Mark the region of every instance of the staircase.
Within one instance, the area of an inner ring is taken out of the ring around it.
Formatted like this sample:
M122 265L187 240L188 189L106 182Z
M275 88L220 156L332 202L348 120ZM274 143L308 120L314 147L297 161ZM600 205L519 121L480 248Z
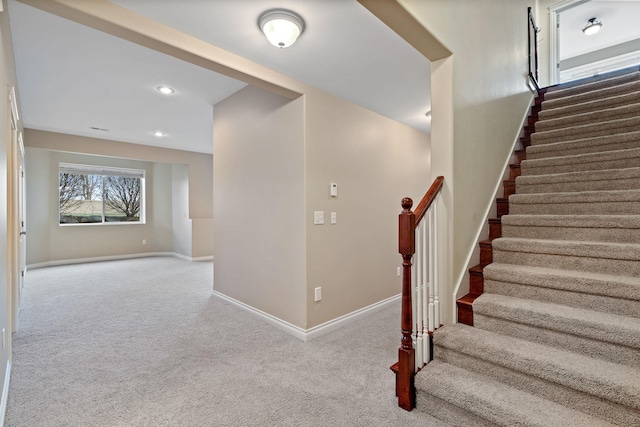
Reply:
M454 425L493 426L640 426L640 71L636 68L547 89L525 156L516 170L515 191L508 199L508 213L491 224L493 233L502 236L484 244L490 250L478 272L483 277L483 291L466 299L471 311L464 316L474 327L460 323L440 328L434 334L434 359L415 376L416 408Z

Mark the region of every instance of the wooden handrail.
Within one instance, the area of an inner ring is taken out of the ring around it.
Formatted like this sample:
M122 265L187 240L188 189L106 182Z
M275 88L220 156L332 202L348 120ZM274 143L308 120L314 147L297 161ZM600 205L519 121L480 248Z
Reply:
M398 351L398 363L391 368L396 372L396 392L399 406L406 410L412 410L415 406L415 387L414 383L415 371L415 352L412 341L413 324L412 313L412 258L415 252L415 234L416 226L426 213L443 187L444 177L438 176L434 181L414 212L410 211L414 202L409 198L403 198L402 203L403 210L399 215L399 252L402 257L402 291L401 330L402 334L401 345Z
M416 225L419 224L422 219L425 215L431 205L441 190L444 182L444 176L438 176L434 181L425 195L419 203L414 211L416 218Z

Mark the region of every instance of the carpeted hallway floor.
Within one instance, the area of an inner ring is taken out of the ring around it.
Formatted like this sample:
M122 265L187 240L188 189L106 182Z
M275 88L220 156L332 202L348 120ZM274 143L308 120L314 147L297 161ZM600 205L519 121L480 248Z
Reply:
M441 422L415 411L408 413L397 407L390 365L395 362L399 339L399 306L383 310L309 342L304 343L254 316L211 295L212 263L192 263L173 258L144 258L139 259L43 268L29 271L23 296L19 331L13 336L13 361L6 426L390 426L444 426Z

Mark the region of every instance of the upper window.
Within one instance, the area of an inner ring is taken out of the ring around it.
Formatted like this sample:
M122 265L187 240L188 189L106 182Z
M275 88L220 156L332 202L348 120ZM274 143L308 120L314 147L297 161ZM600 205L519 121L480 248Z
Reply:
M116 168L96 166L59 163L59 224L135 223L144 223L144 170Z

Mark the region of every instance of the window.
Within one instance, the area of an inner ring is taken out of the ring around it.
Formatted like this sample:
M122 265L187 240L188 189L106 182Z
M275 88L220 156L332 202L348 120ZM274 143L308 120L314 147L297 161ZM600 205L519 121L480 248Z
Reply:
M144 170L115 168L96 166L59 163L59 223L64 225L73 224L132 223L144 223Z

